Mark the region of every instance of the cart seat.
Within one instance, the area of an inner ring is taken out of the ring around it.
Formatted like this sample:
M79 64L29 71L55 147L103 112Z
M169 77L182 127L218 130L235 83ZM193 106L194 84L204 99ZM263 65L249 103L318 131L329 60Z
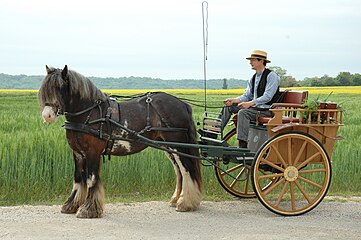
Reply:
M295 123L299 122L299 118L294 117L296 116L290 117L292 113L286 109L290 109L303 108L303 104L304 104L308 96L308 91L286 91L285 90L284 95L282 102L272 104L271 109L278 109L282 108L285 109L284 114L282 117L282 123L288 123L292 122ZM257 120L257 125L268 123L272 118L273 117L258 117Z

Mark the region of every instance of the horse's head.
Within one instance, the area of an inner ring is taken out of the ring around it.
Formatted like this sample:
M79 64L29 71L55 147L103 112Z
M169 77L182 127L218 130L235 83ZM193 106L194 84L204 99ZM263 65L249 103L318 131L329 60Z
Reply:
M40 88L38 96L40 105L42 109L42 116L45 123L51 123L55 122L60 113L62 113L65 109L65 103L64 101L66 96L69 92L69 71L67 65L62 69L58 69L46 66L47 75L45 77Z
M39 104L43 110L42 115L44 122L49 123L55 122L59 114L66 112L75 112L84 109L98 100L105 100L106 96L87 78L76 72L68 69L67 65L62 69L58 69L46 66L47 75L45 77L40 88L38 98L39 96Z

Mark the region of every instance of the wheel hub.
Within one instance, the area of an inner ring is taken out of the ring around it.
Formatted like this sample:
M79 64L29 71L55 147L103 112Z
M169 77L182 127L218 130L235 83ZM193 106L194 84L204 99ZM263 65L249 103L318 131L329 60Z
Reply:
M287 181L291 182L295 181L298 177L298 169L296 167L292 166L288 166L285 170L284 172L284 176Z

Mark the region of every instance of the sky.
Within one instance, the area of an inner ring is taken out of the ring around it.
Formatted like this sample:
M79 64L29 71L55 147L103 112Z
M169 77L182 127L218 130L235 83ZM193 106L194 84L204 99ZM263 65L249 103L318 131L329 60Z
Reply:
M139 0L135 1L115 0L30 0L0 0L0 73L10 74L45 75L45 65L61 68L66 64L72 69L86 76L107 77L125 77L134 76L167 79L204 79L203 63L204 59L203 40L202 1L194 0ZM305 0L301 1L271 0L242 1L238 0L208 0L208 41L206 67L207 79L224 78L249 79L253 72L246 57L250 55L252 50L259 49L268 52L269 66L278 66L286 70L288 74L299 80L309 77L320 77L326 74L334 78L340 72L361 73L361 0Z

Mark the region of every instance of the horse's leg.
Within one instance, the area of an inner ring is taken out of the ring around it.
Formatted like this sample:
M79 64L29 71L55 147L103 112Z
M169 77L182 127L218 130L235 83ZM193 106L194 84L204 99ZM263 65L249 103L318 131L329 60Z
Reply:
M198 160L192 159L174 154L174 158L179 168L182 175L182 187L180 195L178 200L176 204L176 210L181 212L188 211L193 211L197 209L200 204L202 196L201 191L201 185L200 172ZM184 152L183 149L179 149L180 152Z
M76 214L77 218L98 218L102 216L104 209L104 189L102 184L100 180L100 165L101 163L100 158L100 154L97 154L92 151L86 152L86 161L87 177L86 182L88 189L88 194L86 199L84 203L78 210Z
M83 154L74 151L73 154L75 166L74 177L73 187L72 191L70 195L63 205L61 211L63 213L76 213L76 212L80 206L84 203L87 195L86 177L84 169L85 163L85 159Z
M167 156L170 160L174 168L174 169L176 176L176 187L173 196L171 197L170 204L172 207L176 207L176 204L180 196L182 189L182 175L180 171L180 169L175 159L174 155L170 153L166 153Z

